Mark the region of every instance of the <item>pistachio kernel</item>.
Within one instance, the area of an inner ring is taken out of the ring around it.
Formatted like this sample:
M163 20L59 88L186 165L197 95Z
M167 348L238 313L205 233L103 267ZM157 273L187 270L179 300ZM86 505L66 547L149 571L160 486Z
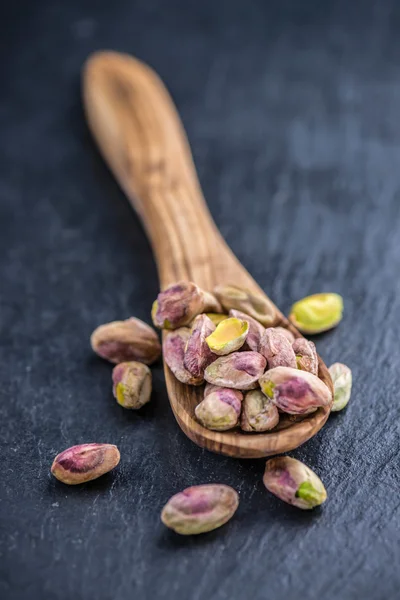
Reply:
M260 432L272 429L279 423L279 413L277 408L270 398L266 396L259 390L251 390L246 393L242 405L242 410L240 423L242 430L249 432L253 431Z
M266 366L266 359L259 353L247 351L237 352L224 356L220 357L208 366L205 371L204 377L207 382L220 387L244 390L254 389L258 387L258 381L265 370Z
M246 340L249 328L248 322L232 317L222 321L210 335L205 340L208 346L213 353L220 356L224 356L241 348Z
M309 296L300 300L293 305L291 311L289 318L296 328L301 332L305 334L317 334L328 330L336 326L342 320L343 306L343 299L339 294L333 293L322 293Z
M286 456L274 458L267 461L263 480L264 484L268 490L280 499L287 503L302 509L307 510L311 509L323 503L327 499L327 495L324 485L318 476L308 467L300 461Z
M110 471L117 466L120 460L120 454L118 449L115 445L109 444L90 443L73 446L62 452L56 456L51 468L51 473L60 481L66 484L73 485L84 483L97 478Z
M199 422L207 429L218 431L223 431L231 429L237 425L240 416L241 408L241 403L243 396L241 392L233 389L222 388L210 393L204 397L203 401L198 404L195 409L195 415Z
M334 399L332 407L332 412L337 412L346 407L351 397L352 383L352 373L349 367L341 363L335 363L329 367L329 372L331 376L334 388Z
M152 377L150 369L145 365L138 362L132 361L118 364L113 370L112 376L113 382L113 394L120 406L129 409L139 409L150 400L152 388Z
M172 497L162 510L161 519L165 525L181 535L195 535L211 531L223 525L232 518L238 507L239 499L237 492L231 487L220 484L209 484L190 487Z
M165 362L178 380L182 383L192 385L201 385L204 380L202 376L195 376L185 368L184 363L185 349L191 335L190 329L182 327L164 334L163 343L163 354Z
M332 395L330 389L316 376L308 372L288 367L277 367L267 371L259 380L261 390L267 397L271 399L278 409L289 414L305 414L313 412L319 407L329 406L332 401Z

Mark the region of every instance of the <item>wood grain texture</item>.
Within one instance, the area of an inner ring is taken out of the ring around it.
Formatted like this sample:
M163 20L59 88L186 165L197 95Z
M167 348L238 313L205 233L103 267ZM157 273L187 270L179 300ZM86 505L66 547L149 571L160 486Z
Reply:
M231 283L246 288L257 294L265 294L232 253L219 233L211 217L200 189L187 140L178 115L166 89L154 71L134 57L114 52L97 52L87 60L83 73L83 96L88 123L103 155L124 191L141 218L150 238L157 263L161 288L181 280L190 280L210 292L217 284ZM165 375L170 402L178 423L187 436L200 446L212 451L239 458L254 458L272 455L292 450L308 440L320 430L329 416L330 408L324 407L309 415L298 418L284 415L278 426L271 432L250 434L244 433L238 428L232 431L222 432L211 431L201 426L195 418L194 409L202 398L203 390L181 384L165 364ZM319 376L332 391L332 383L327 368L319 357ZM290 328L296 336L300 335L276 307L276 324Z

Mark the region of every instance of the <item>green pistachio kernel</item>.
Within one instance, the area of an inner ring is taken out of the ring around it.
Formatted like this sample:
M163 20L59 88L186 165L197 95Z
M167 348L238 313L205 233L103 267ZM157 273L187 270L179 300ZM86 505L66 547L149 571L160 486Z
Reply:
M336 413L346 407L350 399L352 386L352 373L349 367L341 363L335 363L328 368L331 376L334 388L334 399L331 411Z
M221 356L226 355L239 349L244 343L248 334L249 326L248 322L237 318L232 317L222 321L210 335L206 338L206 342L213 353Z
M299 331L306 334L317 334L328 330L336 326L342 320L343 306L343 299L339 294L333 293L324 293L320 294L315 294L304 298L295 303L292 307L289 318Z

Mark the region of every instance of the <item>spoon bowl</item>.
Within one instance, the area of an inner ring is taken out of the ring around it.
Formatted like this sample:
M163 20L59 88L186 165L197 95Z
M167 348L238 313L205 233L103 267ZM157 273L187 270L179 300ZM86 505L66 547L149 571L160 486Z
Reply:
M209 292L218 284L233 284L265 296L262 290L234 255L221 236L207 208L197 177L191 153L180 118L164 85L152 69L134 57L114 52L98 52L89 57L83 70L83 99L88 124L104 158L143 223L151 242L156 259L161 289L179 280L190 280ZM308 440L320 430L329 416L330 407L320 408L314 413L304 416L281 415L280 423L274 430L264 433L245 433L238 429L224 432L211 431L201 426L195 418L194 409L202 399L203 389L185 385L179 382L164 363L165 376L170 403L177 421L184 433L197 444L212 451L239 458L253 458L269 456L292 450ZM319 377L332 391L332 383L327 367L319 357ZM277 308L277 324L290 330L297 337L301 336Z

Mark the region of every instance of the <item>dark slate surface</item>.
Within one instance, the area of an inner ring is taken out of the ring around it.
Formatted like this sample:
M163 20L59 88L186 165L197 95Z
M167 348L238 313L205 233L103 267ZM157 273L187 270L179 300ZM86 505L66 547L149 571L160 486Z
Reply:
M2 5L0 137L0 246L1 298L0 326L1 518L0 596L4 600L124 600L128 598L167 600L359 599L388 600L399 598L399 500L400 176L400 9L397 1L226 1L145 0L139 1L37 0ZM157 289L156 268L143 230L96 151L84 123L79 94L79 70L88 52L105 47L131 52L152 64L167 82L187 127L204 192L219 228L240 259L283 310L308 293L331 290L344 294L346 310L342 326L317 340L318 349L328 364L339 359L353 368L355 386L349 409L331 418L322 433L292 455L304 460L323 478L330 497L324 508L309 514L287 507L266 492L261 481L265 461L238 461L211 454L194 446L179 430L169 408L161 365L155 366L153 403L138 413L125 411L112 400L109 365L92 355L87 338L97 324L134 314L146 320ZM178 537L161 526L158 513L169 496L188 485L217 481L237 488L242 502L235 518L221 530L191 540ZM48 471L55 453L71 445L88 441L114 442L121 448L122 460L118 471L86 486L71 489L53 480Z

